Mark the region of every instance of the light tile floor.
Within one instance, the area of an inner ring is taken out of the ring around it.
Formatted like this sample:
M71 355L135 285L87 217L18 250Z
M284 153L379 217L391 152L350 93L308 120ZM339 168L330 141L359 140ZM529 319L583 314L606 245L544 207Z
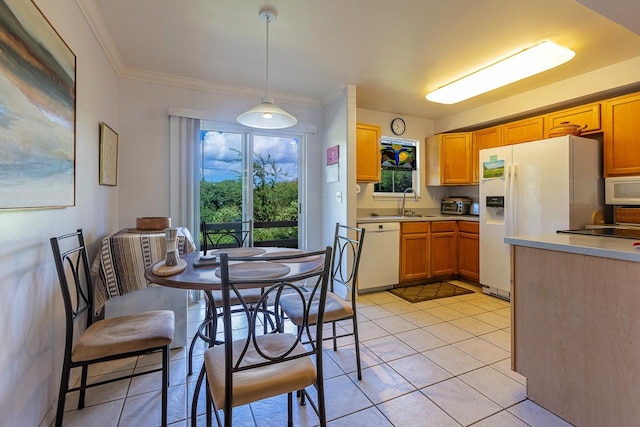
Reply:
M482 294L478 287L461 282L454 283L475 290L473 294L411 304L387 292L378 292L360 296L358 300L359 329L361 335L362 381L357 380L352 340L343 339L337 352L325 345L325 389L329 426L475 426L479 427L524 426L571 426L526 398L525 378L510 370L510 303ZM156 427L160 421L160 374L152 374L95 388L88 391L84 410L76 410L77 395L73 393L68 397L64 426L84 426ZM169 391L169 423L173 426L189 426L193 391L202 360L203 344L197 344L194 365L194 376L186 376L186 349L171 350L171 385ZM280 396L234 409L234 425L256 427L286 426L286 396ZM103 378L116 371L138 371L159 365L158 354L123 361L107 363L91 371L90 375ZM319 422L311 407L294 404L294 422L296 426L315 426ZM189 336L193 335L204 313L204 305L200 303L191 304L189 312ZM204 397L200 396L198 407L198 426L204 425ZM340 326L350 330L348 321Z

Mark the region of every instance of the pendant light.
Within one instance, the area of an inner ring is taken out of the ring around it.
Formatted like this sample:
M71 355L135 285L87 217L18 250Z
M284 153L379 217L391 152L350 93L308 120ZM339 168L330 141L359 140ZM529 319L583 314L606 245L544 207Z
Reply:
M261 100L261 104L241 114L237 117L237 121L245 126L262 129L280 129L294 126L297 122L296 118L274 104L274 100L269 95L269 23L275 22L277 15L276 11L271 9L262 9L259 13L260 18L266 21L266 94Z

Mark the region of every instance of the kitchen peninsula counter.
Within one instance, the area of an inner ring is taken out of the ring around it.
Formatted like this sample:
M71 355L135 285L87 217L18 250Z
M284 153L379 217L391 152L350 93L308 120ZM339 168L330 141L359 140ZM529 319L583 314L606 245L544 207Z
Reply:
M512 245L512 262L513 268L511 296L512 324L512 368L527 378L527 395L529 399L576 426L636 426L640 424L640 334L640 250L632 248L633 239L560 234L537 236L518 236L505 238L504 242Z
M504 242L512 245L578 254L599 257L629 261L634 262L640 262L640 249L635 249L632 244L637 241L633 239L567 234L545 234L547 235L505 237Z

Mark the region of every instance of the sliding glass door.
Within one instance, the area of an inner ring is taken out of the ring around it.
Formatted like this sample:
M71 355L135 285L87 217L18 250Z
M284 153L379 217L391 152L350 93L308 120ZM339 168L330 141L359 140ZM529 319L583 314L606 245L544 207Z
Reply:
M200 188L200 221L215 222L226 222L252 219L254 223L253 244L257 246L281 246L298 247L299 191L301 136L297 135L267 131L248 132L229 130L221 130L220 127L205 121L202 125L200 140L201 145Z

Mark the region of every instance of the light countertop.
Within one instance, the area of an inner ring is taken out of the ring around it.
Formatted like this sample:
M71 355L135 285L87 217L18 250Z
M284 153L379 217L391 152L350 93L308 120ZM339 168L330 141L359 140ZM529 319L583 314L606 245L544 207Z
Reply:
M519 236L505 237L504 242L512 245L564 252L636 262L640 262L640 249L635 249L632 245L636 240L632 239L568 234L544 234L546 235L528 236Z
M406 216L396 216L392 215L386 216L385 215L357 217L357 223L371 223L394 222L438 221L458 221L458 220L479 222L479 216L467 215L450 215L430 214L428 215Z

